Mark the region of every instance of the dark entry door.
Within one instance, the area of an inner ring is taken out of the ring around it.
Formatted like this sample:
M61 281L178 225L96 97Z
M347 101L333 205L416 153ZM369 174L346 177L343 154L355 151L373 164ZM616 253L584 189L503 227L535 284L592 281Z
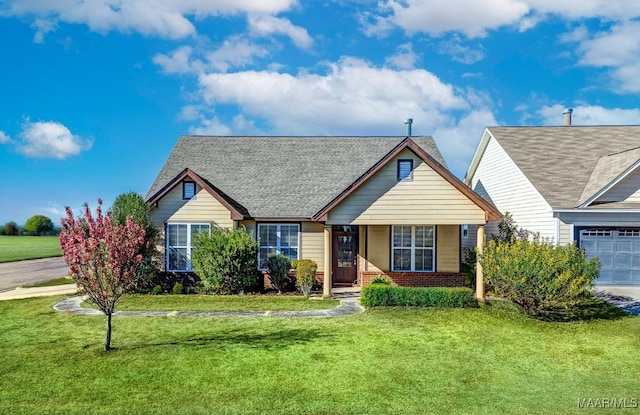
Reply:
M358 226L334 226L333 231L333 283L336 285L352 285L357 279L357 265L358 243Z

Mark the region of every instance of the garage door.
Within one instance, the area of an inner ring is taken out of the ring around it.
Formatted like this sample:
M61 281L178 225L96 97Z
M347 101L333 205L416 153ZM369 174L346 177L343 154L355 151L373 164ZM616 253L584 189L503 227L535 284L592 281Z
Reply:
M588 258L595 257L599 258L601 265L600 277L594 283L602 285L640 285L640 228L628 228L624 229L585 229L580 231L580 246L584 248Z

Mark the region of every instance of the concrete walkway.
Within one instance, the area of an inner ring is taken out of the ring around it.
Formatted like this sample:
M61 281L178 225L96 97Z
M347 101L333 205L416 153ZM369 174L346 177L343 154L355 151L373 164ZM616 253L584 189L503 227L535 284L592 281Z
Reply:
M114 313L114 315L127 316L182 317L337 317L347 315L362 313L364 309L359 303L357 298L350 298L346 299L340 299L340 303L336 308L317 310L289 311L238 312L200 312L178 311L121 311ZM76 296L56 303L53 307L55 310L74 314L89 315L104 315L101 311L89 308L83 308L81 304L86 298L86 296Z
M5 300L21 299L33 297L52 296L66 294L74 294L79 290L75 284L66 284L64 285L43 287L25 288L19 287L9 291L0 292L0 301Z

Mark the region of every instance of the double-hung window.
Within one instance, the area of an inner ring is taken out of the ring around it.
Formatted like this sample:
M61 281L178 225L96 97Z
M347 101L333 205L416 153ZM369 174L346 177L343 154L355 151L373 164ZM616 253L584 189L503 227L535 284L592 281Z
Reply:
M269 254L282 254L286 256L291 260L299 259L299 242L300 224L258 224L258 242L259 246L258 263L260 269L266 269L266 261Z
M434 272L435 247L434 249L435 233L434 226L392 226L392 269L395 271L421 271Z
M205 232L210 233L211 228L210 224L192 223L187 223L183 224L167 224L166 238L167 244L167 271L174 271L183 272L192 270L191 261L191 254L193 246L194 235L200 232Z

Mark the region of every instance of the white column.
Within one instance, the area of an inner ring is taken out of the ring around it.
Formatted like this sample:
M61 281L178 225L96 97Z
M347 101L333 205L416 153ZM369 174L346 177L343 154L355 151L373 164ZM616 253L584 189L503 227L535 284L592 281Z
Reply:
M331 241L332 233L330 225L324 225L324 259L323 282L323 297L327 298L331 297L332 280L331 245Z
M476 265L476 298L483 301L485 294L484 287L484 283L483 270L479 260L477 260ZM478 226L477 231L477 241L476 248L477 258L480 258L485 242L485 226Z

